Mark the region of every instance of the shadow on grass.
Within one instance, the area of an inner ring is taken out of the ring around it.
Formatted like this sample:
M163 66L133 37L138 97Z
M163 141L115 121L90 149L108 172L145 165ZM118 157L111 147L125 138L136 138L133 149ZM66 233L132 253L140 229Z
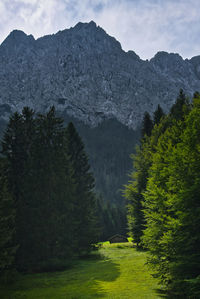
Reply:
M62 272L34 274L22 275L15 284L8 289L4 289L2 294L0 290L0 298L25 299L45 299L43 298L54 299L66 298L69 299L83 299L102 298L107 296L106 292L101 285L102 282L110 282L114 281L119 277L120 273L119 265L108 259L103 259L101 255L97 254L87 259L81 260L73 266L75 267Z
M101 286L101 282L111 282L116 280L120 275L120 269L118 264L113 262L109 259L102 259L94 264L90 269L90 285L88 285L90 294L91 297L88 297L89 298L102 298L106 296L106 292L105 291ZM79 298L87 298L87 294L86 292L84 296Z

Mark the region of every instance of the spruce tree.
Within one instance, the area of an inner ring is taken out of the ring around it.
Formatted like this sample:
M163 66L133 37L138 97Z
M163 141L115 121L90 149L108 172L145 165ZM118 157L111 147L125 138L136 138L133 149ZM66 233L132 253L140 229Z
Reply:
M67 143L66 150L67 154L70 158L72 164L73 172L73 177L76 187L73 213L75 221L74 231L75 249L79 254L84 254L91 250L91 245L97 241L96 211L96 200L94 192L94 179L91 173L87 155L86 155L83 143L74 126L71 122L69 124L66 131L66 137Z
M142 123L142 127L141 131L142 135L143 138L146 134L149 137L151 134L151 132L153 128L153 122L151 118L149 113L147 112L145 112Z
M150 116L146 111L143 119L141 132L142 136L139 147L137 147L136 154L132 155L133 163L133 171L131 175L131 179L125 187L124 195L127 201L127 216L129 233L138 247L142 245L142 238L146 223L144 218L143 203L144 198L142 193L145 192L149 168L151 164L151 148L154 146L150 139L153 127L153 122ZM161 118L161 109L158 107L156 115L157 123Z
M189 112L190 108L189 100L188 99L184 93L182 89L180 89L180 91L175 103L172 107L170 111L170 116L174 119L178 121L181 120L183 120L185 115Z
M132 156L134 163L134 170L131 176L131 180L130 180L128 185L125 186L125 197L127 201L127 213L128 227L130 235L138 247L142 245L141 242L141 238L143 234L143 230L145 229L145 222L142 203L143 199L143 192L145 191L147 179L147 174L149 166L150 160L144 153L143 149L144 143L145 145L144 139L142 146L137 148L137 154Z
M159 104L157 107L157 108L154 113L153 123L154 125L158 125L160 122L163 116L165 115L161 107L160 106Z
M69 260L72 255L72 240L73 223L72 219L73 193L74 186L73 186L71 165L68 157L65 151L65 146L63 120L55 116L55 108L53 107L44 115L38 115L36 119L36 133L32 158L32 191L30 195L33 199L35 211L38 220L33 223L33 227L34 237L36 241L32 250L32 255L36 259L31 262L39 265L42 263L44 269L50 269L56 260L63 259Z

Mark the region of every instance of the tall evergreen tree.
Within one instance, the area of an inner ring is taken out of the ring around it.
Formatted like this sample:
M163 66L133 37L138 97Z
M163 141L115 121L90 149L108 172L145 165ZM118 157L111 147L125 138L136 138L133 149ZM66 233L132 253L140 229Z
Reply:
M32 229L35 241L32 245L32 264L40 265L41 261L46 267L51 265L55 259L70 259L72 255L72 235L73 227L72 216L73 186L71 171L71 165L64 149L65 146L63 122L61 118L56 117L54 107L52 107L46 115L39 115L36 119L35 139L32 156L31 166L32 172L30 178L31 185L29 187L31 191L30 197L34 206L34 212L37 216L37 222L33 217Z
M153 124L156 125L154 124L158 125L160 122L163 116L165 115L161 107L160 106L159 104L157 107L157 108L154 113Z
M91 248L91 244L97 242L97 231L95 210L96 206L96 200L94 192L94 179L90 171L90 167L88 162L88 158L85 152L83 143L74 126L72 123L69 123L66 132L67 147L66 150L70 158L74 172L73 176L76 187L76 192L74 204L74 214L76 218L75 225L74 234L74 238L76 242L76 248L79 253L83 253L88 252Z
M145 229L145 222L142 204L143 198L143 192L145 191L147 179L147 175L149 167L150 160L148 156L148 153L143 151L143 147L145 143L144 139L140 148L138 147L136 155L132 156L134 163L133 168L134 166L134 171L132 175L128 185L125 186L125 197L127 201L127 213L128 227L130 235L133 239L137 246L141 246L141 238L143 234L143 230Z
M180 89L180 91L175 103L172 107L170 111L170 114L172 118L178 121L179 120L183 120L184 116L189 112L190 108L189 100L188 99L184 93L182 89Z
M166 126L166 120L163 119L164 114L159 105L154 114L154 124L158 124L163 120L162 124L155 129L157 130L153 130L153 123L148 113L145 113L143 120L142 129L142 134L141 145L137 149L136 155L132 155L133 163L133 171L131 175L131 179L125 187L125 197L127 201L127 212L128 226L130 234L133 238L134 242L136 242L137 246L142 246L142 239L143 233L146 227L146 223L144 215L144 211L143 202L144 198L143 194L146 190L147 179L148 177L148 172L152 162L152 153L159 136Z
M142 131L141 129L142 136L143 138L146 134L149 137L151 134L151 132L153 128L153 122L151 118L149 113L147 112L145 112L142 123Z

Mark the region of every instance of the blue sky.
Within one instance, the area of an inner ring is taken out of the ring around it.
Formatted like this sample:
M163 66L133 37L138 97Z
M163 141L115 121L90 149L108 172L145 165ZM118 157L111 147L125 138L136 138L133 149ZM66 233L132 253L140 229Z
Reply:
M72 27L79 22L87 22L94 20L100 26L105 29L107 33L115 37L121 44L124 51L133 50L143 59L149 59L155 55L158 51L163 51L179 53L183 58L189 58L193 56L200 55L200 15L199 17L200 4L199 0L1 0L0 3L0 44L12 30L17 29L23 30L26 34L32 34L36 38L47 34L56 33L57 31Z

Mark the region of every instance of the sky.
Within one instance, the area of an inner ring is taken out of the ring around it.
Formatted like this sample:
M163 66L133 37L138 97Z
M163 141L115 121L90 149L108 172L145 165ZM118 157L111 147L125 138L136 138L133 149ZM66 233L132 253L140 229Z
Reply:
M31 34L36 38L49 34L55 33L61 30L75 26L79 22L89 22L92 20L99 26L103 28L109 35L113 36L120 42L122 47L125 51L132 50L143 59L150 59L159 51L164 51L178 53L184 58L190 58L200 54L200 15L199 17L200 4L200 0L0 0L0 43L5 39L12 30L17 29L22 30L27 34Z

